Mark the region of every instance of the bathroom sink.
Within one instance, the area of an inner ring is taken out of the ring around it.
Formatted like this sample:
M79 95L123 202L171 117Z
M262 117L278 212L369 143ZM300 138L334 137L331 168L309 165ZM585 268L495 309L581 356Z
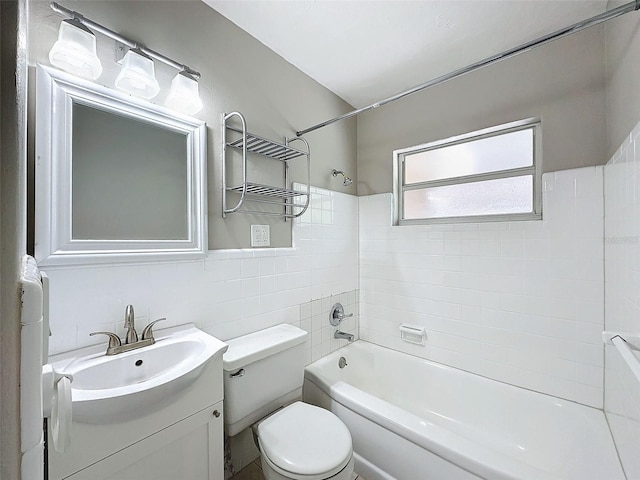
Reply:
M73 376L71 387L73 420L85 423L116 423L141 416L174 401L174 396L194 382L211 359L221 356L227 348L226 344L191 325L187 325L156 331L156 344L111 356L105 356L106 345L88 347L50 358L55 371Z

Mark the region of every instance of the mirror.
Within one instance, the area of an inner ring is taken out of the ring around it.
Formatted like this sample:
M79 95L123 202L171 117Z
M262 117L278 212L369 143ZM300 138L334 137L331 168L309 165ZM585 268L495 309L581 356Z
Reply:
M44 66L38 66L36 90L36 258L42 266L191 258L204 257L206 250L206 192L205 188L206 148L206 126L203 122L111 90Z

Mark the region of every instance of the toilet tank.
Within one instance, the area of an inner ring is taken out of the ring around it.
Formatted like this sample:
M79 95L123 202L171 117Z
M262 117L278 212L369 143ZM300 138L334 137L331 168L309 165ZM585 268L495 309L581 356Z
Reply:
M227 434L233 436L280 407L300 398L304 376L304 368L307 356L307 332L289 324L283 324L227 341L228 349L223 356L224 380L224 415Z

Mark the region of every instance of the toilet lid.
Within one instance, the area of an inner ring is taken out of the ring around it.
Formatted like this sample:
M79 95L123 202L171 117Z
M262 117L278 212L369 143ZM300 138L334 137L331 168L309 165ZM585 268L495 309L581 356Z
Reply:
M324 474L323 479L334 475L344 468L352 456L352 442L350 432L338 417L327 410L300 402L296 402L264 420L258 426L258 438L263 453L274 466L297 475L312 476Z

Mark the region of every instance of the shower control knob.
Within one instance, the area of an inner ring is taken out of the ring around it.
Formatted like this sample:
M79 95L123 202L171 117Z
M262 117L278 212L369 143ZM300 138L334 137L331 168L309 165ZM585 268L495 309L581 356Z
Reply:
M344 313L344 308L341 303L335 303L332 307L329 315L330 321L331 326L338 326L343 319L353 316L353 313L347 314Z

